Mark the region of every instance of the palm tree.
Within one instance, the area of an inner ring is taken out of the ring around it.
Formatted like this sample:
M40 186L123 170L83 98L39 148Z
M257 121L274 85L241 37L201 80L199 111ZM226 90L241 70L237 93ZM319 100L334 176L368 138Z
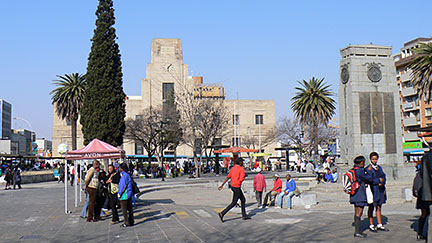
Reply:
M427 102L430 102L432 93L432 43L420 43L419 48L414 49L415 58L411 62L408 67L412 69L412 74L411 81L418 92L420 97L423 96L425 97Z
M66 119L71 121L72 149L73 150L77 150L77 121L82 107L84 94L86 86L86 80L85 75L77 73L70 74L66 74L63 76L57 75L58 80L53 80L56 88L49 93L52 95L52 104L55 106L57 115L63 120Z
M314 138L318 138L318 129L320 124L326 125L335 113L335 100L331 97L335 94L329 90L329 86L324 82L324 78L320 79L313 77L308 81L304 80L297 82L302 86L294 88L297 90L295 96L291 99L292 103L291 108L294 111L296 118L300 119L301 123L305 126L309 126L311 128L310 141L310 145L314 150L316 155L318 152L318 141Z

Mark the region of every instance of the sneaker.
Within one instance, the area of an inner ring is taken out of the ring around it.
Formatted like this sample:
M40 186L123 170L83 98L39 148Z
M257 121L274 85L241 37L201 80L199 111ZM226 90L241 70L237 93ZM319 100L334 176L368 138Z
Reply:
M243 220L247 220L252 218L248 216L247 216L242 217Z
M421 235L417 235L417 241L423 241L427 239L425 237Z
M376 233L377 233L377 228L372 225L370 225L369 228L370 231Z
M118 224L120 222L118 221L111 221L110 223L111 225Z
M366 238L368 236L366 234L362 233L356 233L355 232L354 237L362 238Z

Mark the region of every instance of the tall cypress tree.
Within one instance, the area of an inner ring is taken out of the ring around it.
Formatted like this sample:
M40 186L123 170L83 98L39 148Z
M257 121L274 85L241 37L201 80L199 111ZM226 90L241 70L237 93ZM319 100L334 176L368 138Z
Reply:
M82 129L86 145L93 139L96 138L117 146L123 144L123 136L125 129L125 96L122 85L122 71L119 47L115 40L116 36L114 25L115 23L113 4L113 0L99 0L99 4L96 13L96 27L94 31L94 35L92 39L92 45L88 60L87 73L87 87L84 98L80 121L82 125Z

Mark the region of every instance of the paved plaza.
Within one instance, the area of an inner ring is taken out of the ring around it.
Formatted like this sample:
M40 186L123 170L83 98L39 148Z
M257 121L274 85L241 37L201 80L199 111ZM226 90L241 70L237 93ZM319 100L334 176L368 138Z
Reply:
M0 242L174 242L415 242L415 230L418 212L412 203L405 203L386 205L383 209L384 221L391 232L368 233L368 239L353 239L353 219L352 208L348 203L342 207L313 207L309 210L298 208L291 210L273 208L257 209L255 199L247 198L247 210L251 216L251 220L241 220L240 208L235 208L225 216L226 222L222 223L217 216L218 212L230 202L232 194L230 190L217 191L215 179L202 180L202 183L185 184L190 180L183 177L169 180L165 183L158 180L136 180L144 193L139 198L135 212L136 226L124 229L118 225L109 225L110 218L96 223L89 223L79 217L82 203L77 209L73 205L73 188L69 187L69 203L72 214L68 215L64 214L63 183L52 182L25 184L22 190L0 190L0 198L2 202L0 206ZM363 215L362 227L366 229L369 225ZM154 185L165 185L160 187Z

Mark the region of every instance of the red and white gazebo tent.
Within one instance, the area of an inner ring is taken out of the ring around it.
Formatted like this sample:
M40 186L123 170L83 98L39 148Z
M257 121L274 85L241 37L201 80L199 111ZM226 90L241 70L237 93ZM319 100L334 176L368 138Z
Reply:
M98 139L93 139L88 145L83 148L77 150L66 152L66 160L74 160L95 159L119 158L125 157L125 151L114 146L104 142Z
M65 156L66 160L75 160L74 166L76 170L77 167L76 162L78 160L99 159L120 158L125 158L125 151L98 139L93 139L88 145L83 148L76 150L72 151L68 151ZM76 208L78 203L77 200L77 196L78 192L77 187L77 176L75 176L75 206ZM65 186L65 198L67 198L67 189ZM80 180L80 187L81 189L82 178ZM67 212L67 202L66 204L66 210ZM81 200L81 193L80 195L80 202ZM78 173L80 172L75 172Z
M233 153L233 161L235 161L240 153L244 152L248 153L253 152L255 153L259 151L258 149L251 149L240 147L229 147L231 148L227 148L213 151L213 153Z

